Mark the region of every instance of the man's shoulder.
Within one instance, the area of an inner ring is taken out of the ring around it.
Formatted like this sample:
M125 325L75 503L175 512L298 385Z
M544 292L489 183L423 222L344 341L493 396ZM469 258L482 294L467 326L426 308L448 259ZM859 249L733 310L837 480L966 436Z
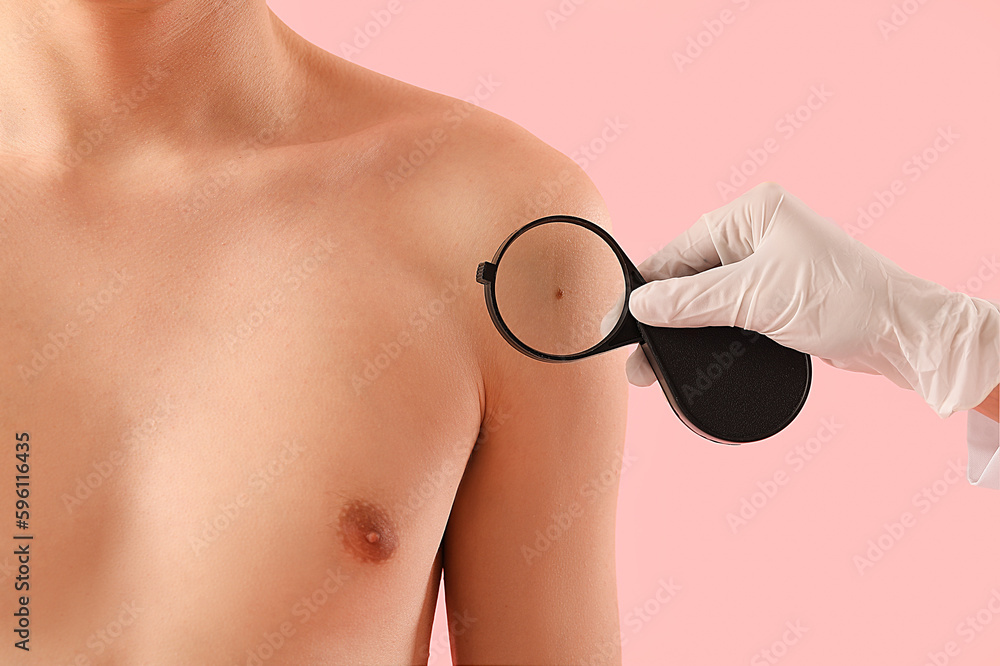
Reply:
M377 110L370 125L361 133L367 150L368 177L374 179L373 187L382 187L388 200L449 216L458 216L460 229L471 225L484 234L505 234L538 217L560 213L592 218L601 225L608 223L605 205L593 183L577 163L515 122L488 110L469 99L461 99L423 89L368 71L370 83L365 87L374 95L363 103ZM486 79L482 86L499 86L496 82ZM486 97L485 93L476 95L477 100Z
M420 159L420 152L434 150L432 143L442 152L440 162L427 170L427 176L452 185L457 202L480 210L479 223L506 233L538 217L559 213L605 217L604 205L596 188L584 171L572 160L515 122L462 100L440 96L417 136L406 148L413 148L401 160L397 157L392 171L384 177L396 183L408 164Z

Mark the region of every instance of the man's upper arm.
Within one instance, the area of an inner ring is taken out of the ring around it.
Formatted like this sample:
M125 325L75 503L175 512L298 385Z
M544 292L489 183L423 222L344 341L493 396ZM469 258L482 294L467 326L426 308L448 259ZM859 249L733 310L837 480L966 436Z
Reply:
M624 373L625 349L566 364L541 363L516 352L493 329L484 335L490 347L483 373L486 417L480 443L470 458L454 504L444 539L444 577L449 616L464 620L453 624L452 639L456 663L618 663L620 657L615 568L615 518L627 405L627 384ZM511 231L517 214L525 216L521 223L549 214L574 214L608 227L607 211L588 177L565 157L554 157L548 148L540 150L538 164L509 183ZM554 195L544 186L561 180L566 184ZM525 210L525 200L536 200L537 209ZM481 316L491 330L484 304Z

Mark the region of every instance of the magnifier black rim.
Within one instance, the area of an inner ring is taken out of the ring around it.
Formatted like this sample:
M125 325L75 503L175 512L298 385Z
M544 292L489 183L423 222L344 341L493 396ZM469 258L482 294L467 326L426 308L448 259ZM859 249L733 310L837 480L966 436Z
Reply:
M485 270L486 262L480 265L480 274L477 278L485 287L487 308L498 331L514 347L526 355L537 360L557 363L577 360L623 346L638 343L649 358L651 352L646 350L646 345L651 344L642 328L630 313L627 306L628 298L632 291L645 283L644 279L612 236L603 228L589 220L569 215L553 215L530 222L512 233L501 245L495 254L492 263L492 274ZM532 348L520 341L506 325L499 314L494 287L497 267L508 247L521 235L538 226L554 222L565 222L584 227L601 237L614 251L622 267L625 280L625 305L615 326L593 347L575 354L562 356L548 354ZM736 445L768 438L781 431L796 418L802 409L810 392L812 380L812 363L808 354L802 354L805 360L805 389L796 408L781 425L762 437L730 439L724 439L701 428L685 408L681 407L674 381L665 372L661 375L658 363L651 362L669 406L689 429L707 440L726 445Z
M628 316L627 298L633 288L632 280L628 269L630 262L622 249L607 230L593 222L576 216L560 214L548 216L532 221L510 234L497 250L491 263L498 269L502 258L512 243L525 233L539 226L559 222L572 224L583 227L596 234L610 246L618 259L625 282L625 300L619 318L614 327L593 346L580 352L568 355L554 355L533 348L520 340L507 326L499 312L493 279L484 284L485 288L488 311L495 325L505 339L511 344L527 355L538 360L550 362L566 362L578 360L592 355L617 333Z

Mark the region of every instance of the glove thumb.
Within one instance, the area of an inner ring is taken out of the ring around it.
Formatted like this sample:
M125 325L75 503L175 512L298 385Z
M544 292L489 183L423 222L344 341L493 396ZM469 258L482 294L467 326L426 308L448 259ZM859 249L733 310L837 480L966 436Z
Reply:
M718 267L694 275L653 281L634 290L630 295L629 308L633 316L642 323L654 326L679 328L713 326L731 326L744 327L747 314L741 306L748 288L743 277L746 273L745 266L749 259Z

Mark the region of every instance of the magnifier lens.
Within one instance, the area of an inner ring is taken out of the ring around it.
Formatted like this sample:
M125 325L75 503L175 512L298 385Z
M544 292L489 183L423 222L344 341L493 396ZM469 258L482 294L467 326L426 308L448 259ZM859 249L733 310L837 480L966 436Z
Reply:
M497 266L495 294L500 317L517 339L534 350L554 356L570 356L587 350L599 344L617 321L624 305L626 286L623 267L614 251L601 237L582 226L565 222L551 222L531 228L515 239L503 254Z

